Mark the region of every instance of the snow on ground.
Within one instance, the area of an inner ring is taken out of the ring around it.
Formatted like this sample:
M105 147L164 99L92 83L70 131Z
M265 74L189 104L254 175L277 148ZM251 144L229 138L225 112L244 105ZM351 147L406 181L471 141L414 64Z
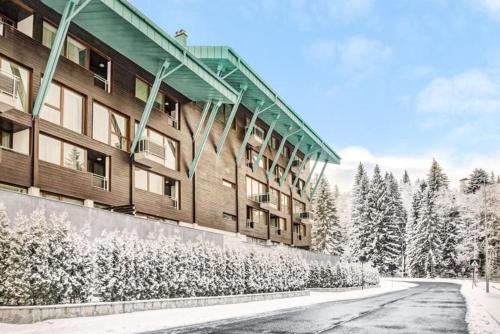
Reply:
M23 325L4 324L0 322L0 333L26 334L37 333L63 334L70 333L78 334L89 333L95 334L102 333L135 333L162 329L238 317L254 316L258 314L331 301L336 301L363 298L406 289L413 287L416 284L387 280L381 280L381 287L362 290L357 290L341 292L311 292L311 296L298 297L256 302L191 308L173 309L138 312L95 317L87 317L49 320L33 324Z
M468 324L470 334L496 334L500 333L500 283L490 283L490 294L486 293L485 281L478 282L473 288L471 280L437 279L406 279L405 277L404 281L420 282L431 281L447 282L461 285L461 294L465 297L467 305L467 311L466 320ZM399 277L397 280L400 281Z

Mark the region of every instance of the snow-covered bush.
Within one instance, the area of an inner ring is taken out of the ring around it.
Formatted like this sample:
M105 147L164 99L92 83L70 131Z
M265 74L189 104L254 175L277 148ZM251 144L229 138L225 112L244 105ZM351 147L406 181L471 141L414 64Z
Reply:
M143 239L132 233L114 231L106 232L91 243L85 230L79 231L72 230L66 216L53 214L48 217L43 210L34 211L29 217L21 213L11 222L0 204L0 305L35 305L82 302L97 298L103 301L125 301L184 297L230 295L301 290L309 285L317 287L350 286L360 284L359 265L342 263L335 265L314 263L310 268L302 254L285 247L267 248L248 245L237 248L222 248L203 241L188 243L162 237ZM379 275L368 265L365 269L365 284L376 284Z
M309 265L309 274L307 286L310 288L329 288L348 287L361 286L363 281L365 286L379 284L379 274L377 269L370 265L366 264L361 269L361 264L357 263L339 262L334 265L330 263L318 262L314 262Z

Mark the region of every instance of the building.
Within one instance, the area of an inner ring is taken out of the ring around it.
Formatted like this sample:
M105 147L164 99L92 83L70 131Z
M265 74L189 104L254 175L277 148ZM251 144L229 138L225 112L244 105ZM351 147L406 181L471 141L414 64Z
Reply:
M240 234L255 242L278 242L306 248L310 242L310 199L315 190L313 171L323 171L328 163L339 163L340 158L250 67L241 57L228 47L187 46L187 32L179 30L174 38L164 32L125 0L5 0L0 3L0 183L2 188L63 201L133 214L180 224Z

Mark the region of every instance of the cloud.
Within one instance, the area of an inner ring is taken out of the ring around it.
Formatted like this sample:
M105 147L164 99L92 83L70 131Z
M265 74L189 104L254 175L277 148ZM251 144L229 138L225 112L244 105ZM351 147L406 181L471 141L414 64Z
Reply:
M345 40L338 42L331 40L319 40L312 43L305 49L305 56L312 62L330 63L334 64L337 69L347 75L362 78L368 76L379 68L390 58L392 51L390 47L375 39L372 39L361 36L353 36Z
M418 95L416 101L416 108L418 112L433 113L440 113L449 114L453 113L472 114L482 114L495 113L500 111L500 76L493 71L485 71L476 69L472 69L458 74L451 77L443 77L432 80Z
M469 0L472 6L482 11L490 16L495 19L500 19L500 0Z
M377 163L383 171L392 172L399 180L406 169L409 174L412 182L426 177L432 162L432 158L436 158L448 176L450 180L452 187L458 187L460 179L470 174L474 168L483 168L489 171L495 171L497 175L500 173L500 148L496 153L486 154L471 153L469 154L457 155L448 150L434 149L422 154L408 155L377 155L371 152L366 148L358 146L349 146L339 151L342 160L340 165L329 165L325 173L331 184L337 184L342 192L346 192L351 190L355 173L359 163L362 162L370 175Z

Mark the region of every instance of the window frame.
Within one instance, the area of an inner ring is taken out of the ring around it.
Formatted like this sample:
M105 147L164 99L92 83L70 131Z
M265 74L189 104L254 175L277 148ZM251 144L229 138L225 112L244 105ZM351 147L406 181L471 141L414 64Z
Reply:
M106 105L96 100L94 100L92 104L92 134L91 138L105 144L122 151L129 152L130 140L130 117L118 112L114 108L110 108ZM107 135L108 139L107 143L102 142L100 139L95 138L94 130L95 130L94 126L95 120L95 106L96 104L103 108L107 110L108 116L108 127L107 131L108 131ZM113 133L112 130L112 115L113 113L119 116L124 118L126 123L125 126L126 136L125 134L126 142L125 148L119 148L111 144L111 138Z
M43 132L40 132L38 142L38 154L37 158L41 161L62 167L68 169L83 173L87 173L87 164L88 150L82 146L76 145L70 142L65 141L51 135L49 135ZM41 142L40 137L42 136L47 137L53 140L58 141L60 145L59 150L59 163L55 163L50 161L44 160L40 158L40 144ZM65 154L64 144L70 145L80 149L83 151L83 157L82 159L83 163L82 170L80 170L66 166L64 162Z

